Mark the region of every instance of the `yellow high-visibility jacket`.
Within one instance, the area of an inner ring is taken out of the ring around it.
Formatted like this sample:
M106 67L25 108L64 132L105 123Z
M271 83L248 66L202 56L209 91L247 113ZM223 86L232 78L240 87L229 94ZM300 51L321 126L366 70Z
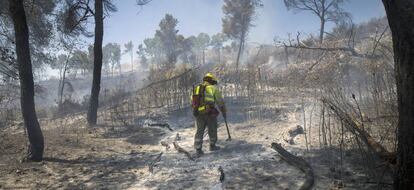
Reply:
M204 101L204 105L200 106L198 109L199 112L202 113L206 110L206 106L210 106L214 107L214 105L217 105L219 107L220 111L225 112L225 103L222 95L218 88L214 85L212 85L209 83L205 81L204 81L202 85L205 85ZM198 95L199 94L201 85L197 85L193 93L195 93L195 95Z

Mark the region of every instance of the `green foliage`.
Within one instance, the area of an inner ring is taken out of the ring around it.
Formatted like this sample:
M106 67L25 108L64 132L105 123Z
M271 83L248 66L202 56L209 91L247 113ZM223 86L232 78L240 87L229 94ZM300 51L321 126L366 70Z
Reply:
M138 54L140 61L141 66L144 68L148 68L148 61L145 49L143 45L141 43L138 47L138 49L136 53Z
M133 53L133 50L134 46L132 41L127 42L129 43L124 44L124 49L125 47L124 52L125 53Z
M224 4L222 8L225 16L222 20L222 24L223 28L222 32L235 42L237 42L239 47L236 62L236 67L238 70L241 55L244 48L244 44L249 32L250 27L254 26L252 23L255 14L256 8L262 6L261 0L224 0Z
M80 50L75 50L72 55L71 59L70 60L70 64L74 69L78 70L82 70L84 73L92 71L93 67L93 59L90 59L89 56L88 52Z
M210 42L210 36L208 34L204 33L200 33L197 37L194 45L200 49L200 50L204 50L205 49L209 46Z
M74 36L78 36L82 34L91 38L92 34L87 31L87 27L88 19L94 17L94 8L93 1L87 0L67 0L61 2L62 7L58 13L57 22L59 31L67 35ZM109 16L110 13L117 12L117 8L112 2L112 0L103 0L103 7L105 16Z
M245 38L247 35L251 26L255 26L252 23L252 19L254 18L255 12L256 7L261 7L262 5L260 0L224 0L224 4L222 9L225 16L222 20L223 32L225 34L229 37L233 39L238 39Z
M103 48L103 64L107 67L111 67L112 73L116 66L120 67L121 53L121 49L119 44L115 43L107 43Z
M170 69L174 67L178 57L180 50L178 40L178 34L177 36L178 30L176 29L177 23L178 25L178 20L171 15L170 14L166 14L164 18L160 21L159 25L160 29L156 31L155 35L160 41L161 48L165 57L166 57L166 62L162 65L164 65L165 69Z
M160 57L161 51L161 41L159 37L155 36L154 38L146 38L144 41L145 48L145 52L152 58L156 59L156 58Z
M194 52L194 48L196 41L196 37L192 36L185 38L180 42L181 46L181 53L180 57L183 62L184 63L188 63L194 65L196 64L196 55Z
M221 49L223 47L223 43L228 40L227 39L227 38L225 34L221 33L218 33L214 35L211 38L211 46L215 49Z
M53 0L39 0L37 1L24 1L25 10L26 9L31 11L26 11L27 18L27 22L29 29L29 36L32 61L34 69L37 69L46 64L50 63L51 59L51 55L45 50L49 46L54 34L54 14L57 6L57 2ZM14 49L14 30L8 8L9 6L8 1L4 0L0 2L0 26L0 41L2 42L0 45L0 53L2 54L0 58L0 75L7 78L11 77L13 78L17 77L16 63Z

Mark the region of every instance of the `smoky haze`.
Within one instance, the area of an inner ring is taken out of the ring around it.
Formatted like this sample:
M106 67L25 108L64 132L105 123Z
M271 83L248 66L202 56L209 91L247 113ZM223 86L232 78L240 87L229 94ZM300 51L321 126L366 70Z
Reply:
M410 189L414 175L413 162L413 95L413 33L414 3L410 0L147 0L78 0L54 1L5 0L0 3L0 189L264 189Z

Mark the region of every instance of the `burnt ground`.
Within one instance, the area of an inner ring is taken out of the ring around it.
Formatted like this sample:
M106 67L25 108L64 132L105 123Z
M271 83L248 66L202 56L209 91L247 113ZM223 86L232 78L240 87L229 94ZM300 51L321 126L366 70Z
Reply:
M172 142L176 141L182 147L191 153L195 153L192 147L194 130L191 112L187 110L181 110L163 115L163 119L173 127L173 132L163 128L149 127L139 122L134 126L122 126L112 127L106 126L88 127L82 118L68 126L56 121L42 123L45 139L45 161L38 163L25 163L20 161L25 152L27 142L23 129L17 126L5 128L0 131L0 189L298 189L304 180L304 174L281 159L277 153L269 147L272 142L280 143L293 154L304 157L311 163L316 175L315 189L391 189L387 171L383 171L383 180L378 184L364 169L364 163L356 150L345 150L341 165L339 158L339 151L333 148L323 149L317 146L317 128L312 129L311 141L313 145L307 152L303 133L293 138L294 143L288 143L289 130L298 125L302 125L300 106L297 99L289 98L273 104L261 105L248 105L241 103L232 103L229 107L229 123L233 141L225 141L227 134L223 123L220 119L219 138L218 144L223 148L216 152L208 152L208 135L205 139L205 156L192 161L174 149ZM153 172L149 171L148 166L162 152L161 158L154 166ZM225 179L220 183L219 167L224 169ZM161 145L161 140L169 145L169 149ZM176 140L177 134L180 138Z

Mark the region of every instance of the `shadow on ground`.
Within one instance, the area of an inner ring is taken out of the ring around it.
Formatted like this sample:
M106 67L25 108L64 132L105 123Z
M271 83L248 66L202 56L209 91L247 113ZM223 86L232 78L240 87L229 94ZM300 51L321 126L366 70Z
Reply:
M44 158L45 166L49 176L53 177L55 182L46 188L67 189L124 189L130 187L137 179L139 175L138 170L144 168L150 159L154 159L155 155L146 154L144 153L133 153L126 155L111 156L102 158L90 156L72 160L58 157L48 158Z
M113 129L115 130L108 130L101 136L104 138L125 138L125 141L131 143L131 144L146 145L144 144L151 145L155 145L159 144L159 141L168 133L164 128L151 127L131 126L129 127L117 127Z

